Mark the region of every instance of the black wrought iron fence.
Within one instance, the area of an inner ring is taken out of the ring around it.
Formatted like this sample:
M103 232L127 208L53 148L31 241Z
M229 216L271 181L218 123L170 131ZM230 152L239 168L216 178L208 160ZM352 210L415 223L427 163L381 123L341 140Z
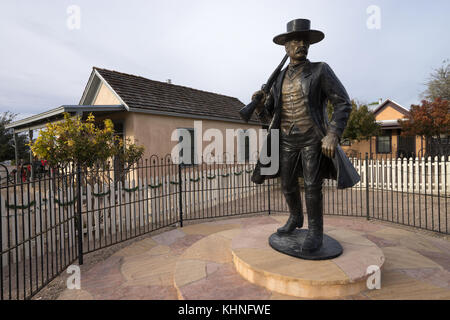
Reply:
M33 295L75 261L78 255L75 240L74 222L75 218L75 203L71 200L74 196L68 187L74 184L73 173L54 170L38 179L11 183L10 179L5 178L0 185L0 246L1 250L0 265L1 299L24 299Z
M250 179L254 164L247 163L219 164L203 163L191 166L183 166L172 163L170 156L163 157L153 156L126 170L118 171L117 167L111 166L82 171L72 167L50 170L43 170L43 174L19 182L2 177L0 181L0 275L1 283L0 300L28 299L77 260L81 263L84 254L172 225L183 226L184 221L256 213L271 213L288 211L277 179L271 179L260 185L253 184ZM361 176L361 182L352 188L338 191L334 181L326 180L323 189L325 215L354 216L394 222L442 233L449 234L448 210L450 162L447 157L414 159L396 159L392 158L374 159L368 155L359 155L350 159Z

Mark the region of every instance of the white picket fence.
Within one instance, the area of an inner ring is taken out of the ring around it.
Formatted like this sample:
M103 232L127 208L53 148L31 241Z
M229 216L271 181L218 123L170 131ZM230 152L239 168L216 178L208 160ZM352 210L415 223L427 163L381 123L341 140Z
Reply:
M350 158L351 161L361 177L361 181L354 188L366 187L368 183L369 188L389 191L408 192L412 192L424 194L445 195L450 195L450 157L443 157L406 159L407 158L387 159L378 160L376 159L368 159L368 169L366 172L366 159Z
M36 191L28 193L27 190L17 189L14 196L14 192L2 192L1 197L1 226L2 252L10 249L9 254L3 255L3 266L7 265L10 258L12 263L29 258L30 254L34 257L40 257L42 254L42 250L46 252L62 252L72 248L75 244L72 220L75 214L75 205L69 205L75 202L74 189L71 187L65 190L54 190L53 186L49 185L47 190Z

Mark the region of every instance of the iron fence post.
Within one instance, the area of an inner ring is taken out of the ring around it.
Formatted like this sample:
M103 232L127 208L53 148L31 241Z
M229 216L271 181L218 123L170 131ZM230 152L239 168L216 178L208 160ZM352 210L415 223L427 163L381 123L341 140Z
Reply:
M83 265L83 231L82 214L81 185L81 166L77 164L77 214L78 226L77 224L78 230L78 257L79 265Z
M183 227L183 215L182 191L182 171L181 173L182 167L182 163L178 164L178 183L179 189L178 187L179 195L179 211L180 227Z
M270 195L271 197L270 192L270 181L267 182L268 188L268 215L272 214L271 213L271 206ZM269 180L268 178L267 180Z
M370 206L369 201L369 178L368 174L369 172L369 168L368 153L365 153L365 171L366 189L366 217L368 221L370 218L370 209L369 211Z

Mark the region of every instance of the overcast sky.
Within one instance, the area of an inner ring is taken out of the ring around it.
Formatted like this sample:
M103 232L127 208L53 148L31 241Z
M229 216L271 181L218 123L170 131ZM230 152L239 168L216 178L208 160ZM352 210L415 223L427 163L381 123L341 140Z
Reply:
M66 104L78 104L93 66L134 74L160 81L170 79L177 84L236 97L245 103L249 102L251 94L261 86L284 55L284 48L271 42L274 36L285 31L287 21L297 18L309 18L312 22L312 28L325 32L325 40L310 47L309 56L310 61L325 61L331 66L346 88L350 96L363 102L372 102L382 98L391 98L406 107L421 100L419 95L424 89L424 83L433 69L439 67L444 59L450 58L449 25L450 0L420 1L394 0L329 0L261 1L231 0L223 1L167 0L161 1L113 0L57 0L1 0L0 6L0 112L10 110L24 117ZM370 5L379 6L381 14L381 29L369 29L366 24L370 16L366 11ZM68 29L67 22L69 15L67 9L71 4L80 7L80 29Z

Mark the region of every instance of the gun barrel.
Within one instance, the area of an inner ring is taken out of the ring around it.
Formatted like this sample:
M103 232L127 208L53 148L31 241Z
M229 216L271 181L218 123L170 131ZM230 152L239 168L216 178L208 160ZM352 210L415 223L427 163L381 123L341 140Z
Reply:
M256 98L253 100L247 105L240 110L239 113L242 119L246 122L248 122L249 121L257 106L260 104L261 98L258 99Z
M265 93L269 93L270 90L273 84L277 78L280 72L288 58L288 54L286 54L278 66L271 75L268 80L266 84L265 86L264 84L264 89Z
M262 96L256 96L251 102L240 110L239 113L242 119L246 122L248 122L257 106L261 103ZM283 58L281 62L271 75L268 80L266 84L264 85L262 90L267 94L270 90L273 84L277 78L288 57L287 53Z

